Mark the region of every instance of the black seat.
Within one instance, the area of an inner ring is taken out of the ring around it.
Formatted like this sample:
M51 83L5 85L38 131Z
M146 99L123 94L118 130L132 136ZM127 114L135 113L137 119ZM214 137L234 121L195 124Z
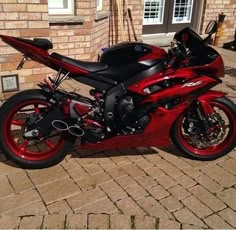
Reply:
M90 62L82 61L70 58L59 54L54 52L54 53L51 54L51 57L55 58L61 61L65 62L69 64L80 68L86 70L90 72L95 72L104 70L108 68L108 65L103 63L97 62Z
M33 45L45 50L48 50L53 48L53 46L52 42L47 39L39 38L34 38L33 40L20 38L16 38L17 40L27 43L31 45Z

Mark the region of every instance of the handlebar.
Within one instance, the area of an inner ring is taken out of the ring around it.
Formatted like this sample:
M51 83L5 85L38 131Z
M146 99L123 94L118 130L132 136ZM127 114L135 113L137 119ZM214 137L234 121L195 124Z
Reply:
M186 49L182 43L178 42L177 43L173 43L171 44L172 48L168 50L168 55L169 55L167 63L167 68L175 68L179 67L180 62L186 59L187 55Z

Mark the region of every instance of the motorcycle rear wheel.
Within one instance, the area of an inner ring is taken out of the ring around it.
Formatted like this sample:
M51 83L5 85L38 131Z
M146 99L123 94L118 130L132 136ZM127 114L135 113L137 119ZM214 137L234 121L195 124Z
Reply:
M171 131L171 138L173 143L177 149L179 151L189 157L193 159L202 160L213 160L223 156L227 154L236 147L236 106L231 100L226 97L222 97L214 100L209 103L213 109L217 109L221 111L220 113L225 115L223 115L225 124L224 127L225 131L227 132L223 140L218 143L211 146L201 147L196 147L193 142L189 141L190 137L185 133L183 126L184 120L186 119L186 115L187 111L179 116L173 125Z
M34 113L39 115L51 105L43 94L41 90L33 89L17 93L5 102L0 109L0 147L4 155L9 159L24 168L30 168L32 169L49 167L58 163L63 160L68 151L71 149L73 142L69 137L69 135L63 132L59 133L55 130L52 131L49 136L41 138L23 138L23 131L27 117L30 114Z

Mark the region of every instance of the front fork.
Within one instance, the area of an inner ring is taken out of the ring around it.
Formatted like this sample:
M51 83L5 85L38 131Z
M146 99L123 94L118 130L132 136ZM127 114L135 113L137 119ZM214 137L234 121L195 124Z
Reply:
M214 113L214 111L212 107L206 102L204 102L196 101L196 110L198 114L200 120L202 124L205 131L209 130L210 126L210 124L208 118L208 117Z
M210 123L208 119L209 115L210 116L215 112L211 105L210 106L210 101L211 101L217 98L225 96L225 93L211 90L204 94L205 95L200 96L196 102L196 109L199 117L202 122L203 127L206 131L209 130L211 124Z

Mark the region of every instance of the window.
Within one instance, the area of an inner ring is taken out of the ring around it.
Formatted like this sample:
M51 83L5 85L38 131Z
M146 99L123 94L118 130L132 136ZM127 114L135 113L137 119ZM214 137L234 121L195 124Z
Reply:
M143 21L144 25L158 24L162 24L163 23L163 19L164 11L165 0L145 0L144 3L144 19Z
M102 4L103 4L102 0L97 0L97 11L101 11L102 9Z
M48 0L48 6L49 14L52 15L62 15L60 14L67 15L73 15L74 13L74 0Z
M193 4L193 0L175 0L174 9L173 14L172 23L189 23L191 22L192 12Z

